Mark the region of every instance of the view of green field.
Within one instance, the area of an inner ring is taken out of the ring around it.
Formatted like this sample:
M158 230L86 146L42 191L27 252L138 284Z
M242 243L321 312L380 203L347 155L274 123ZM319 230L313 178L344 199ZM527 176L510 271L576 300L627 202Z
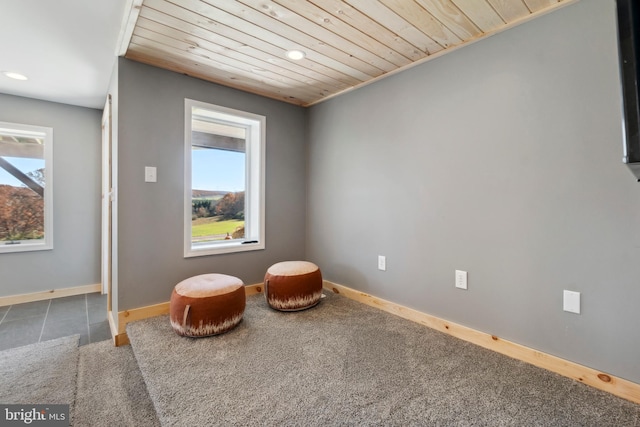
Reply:
M244 237L244 226L245 222L244 213L244 192L230 192L211 190L192 190L192 209L191 238L192 242L204 242L229 239L240 239Z
M192 221L192 240L223 240L227 234L232 235L239 228L244 227L244 220L237 220L233 219L229 220L223 220L219 217L210 217L206 218L199 218Z

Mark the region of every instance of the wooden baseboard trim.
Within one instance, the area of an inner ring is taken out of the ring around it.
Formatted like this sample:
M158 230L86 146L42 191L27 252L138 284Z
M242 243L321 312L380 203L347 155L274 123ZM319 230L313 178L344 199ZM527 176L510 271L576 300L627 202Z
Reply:
M162 303L118 312L116 322L111 311L109 317L112 337L115 346L128 345L129 341L126 331L126 325L131 322L161 315L169 314L169 301ZM251 285L245 286L245 292L246 296L254 295L263 292L263 283Z
M458 338L513 358L556 373L636 403L640 403L640 385L624 379L527 347L505 340L493 335L450 322L428 314L340 285L324 280L324 288L349 298Z
M102 288L100 284L94 284L92 285L87 285L75 287L56 289L32 293L15 295L11 296L0 297L0 307L24 303L71 296L97 292L100 292Z
M129 344L128 336L126 334L118 334L118 323L116 317L112 311L108 311L108 315L107 316L109 323L110 330L112 338L113 345L117 347Z

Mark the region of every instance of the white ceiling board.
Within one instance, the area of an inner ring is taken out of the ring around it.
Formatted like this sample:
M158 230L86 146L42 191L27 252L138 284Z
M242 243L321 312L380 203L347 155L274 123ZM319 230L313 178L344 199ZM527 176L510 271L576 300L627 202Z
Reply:
M0 74L0 93L15 95L93 108L103 107L113 66L116 59L116 45L120 31L126 0L0 0L0 14L2 21L0 28L0 71L14 71L28 76L28 81L17 81Z

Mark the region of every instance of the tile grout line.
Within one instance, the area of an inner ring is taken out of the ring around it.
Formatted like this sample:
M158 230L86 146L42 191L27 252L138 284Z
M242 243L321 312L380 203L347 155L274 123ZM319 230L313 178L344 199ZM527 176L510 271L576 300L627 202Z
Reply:
M41 340L45 326L48 316L48 315L52 300L50 299L48 303L47 309L43 323L40 334L38 340L38 342L41 342Z
M7 311L3 316L1 320L0 318L0 324L2 324L2 323L6 317L7 315L10 311L12 307L12 305L10 305Z

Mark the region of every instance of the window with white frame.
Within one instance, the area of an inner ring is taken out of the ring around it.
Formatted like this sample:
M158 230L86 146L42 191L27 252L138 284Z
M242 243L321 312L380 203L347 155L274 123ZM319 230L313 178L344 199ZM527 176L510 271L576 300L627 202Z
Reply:
M185 182L184 205L184 257L265 249L264 213L264 173L265 130L266 118L262 116L197 101L185 99Z
M0 122L0 253L53 249L52 202L52 176L53 128L46 127Z

